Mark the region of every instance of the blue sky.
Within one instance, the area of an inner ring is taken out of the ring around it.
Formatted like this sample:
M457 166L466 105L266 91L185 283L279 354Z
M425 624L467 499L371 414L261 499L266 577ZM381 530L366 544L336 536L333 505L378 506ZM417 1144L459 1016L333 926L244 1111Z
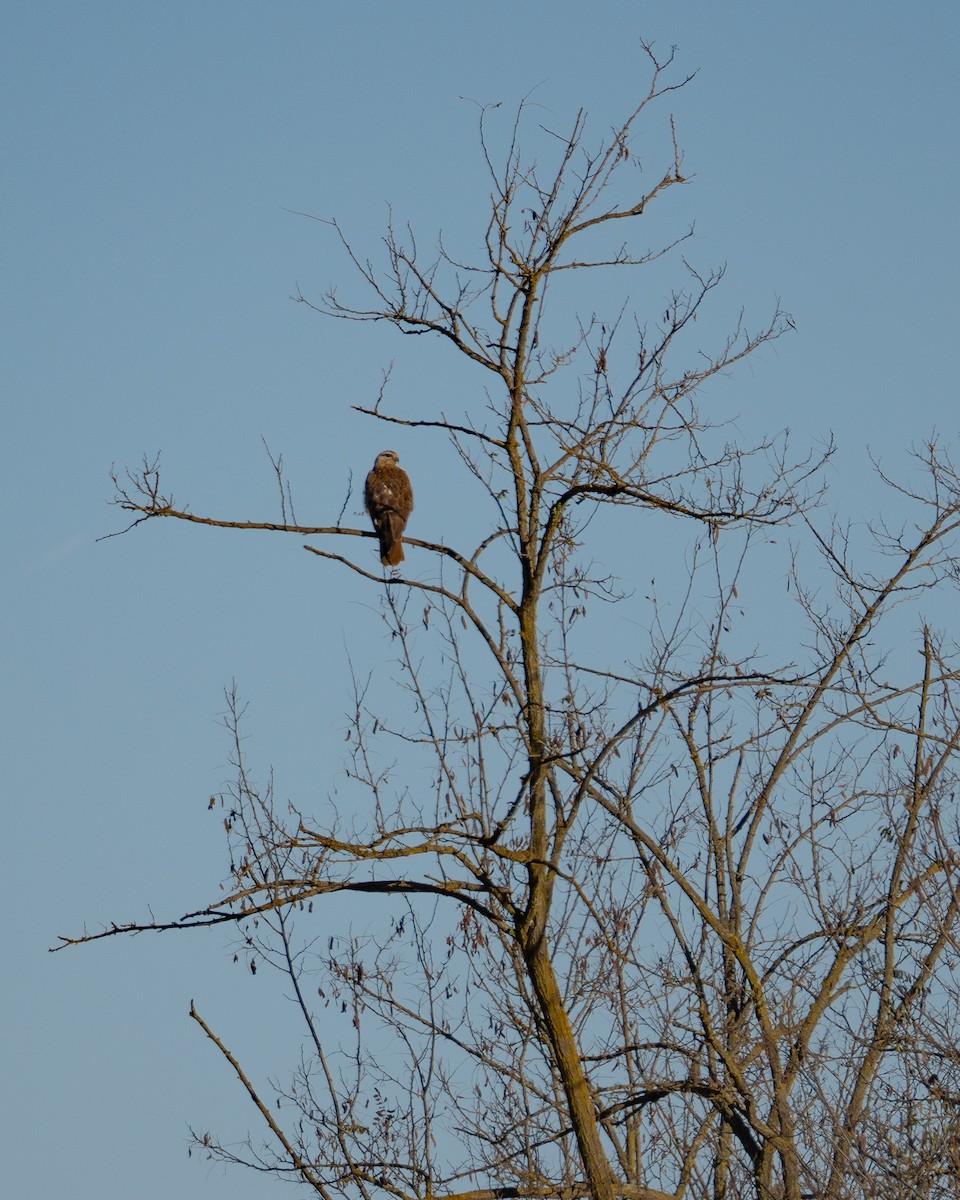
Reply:
M110 470L162 450L167 485L196 511L241 519L276 518L275 489L260 437L286 457L301 521L332 522L343 503L348 471L365 472L384 436L349 407L374 400L383 369L394 359L393 406L449 407L476 386L447 350L376 327L329 324L289 299L351 277L328 229L295 213L340 217L358 244L374 250L390 205L428 241L438 228L467 243L481 232L485 197L471 100L513 105L530 92L548 120L564 127L585 106L599 134L630 110L645 83L640 38L678 47L680 70L699 73L673 104L691 183L667 215L697 228L684 253L700 266L728 265L717 307L733 321L742 305L758 324L779 297L798 327L719 390L743 431L790 429L803 446L835 433L841 450L830 476L837 511L856 522L870 518L879 497L866 447L900 470L907 445L936 428L945 442L956 441L960 9L953 3L624 3L440 3L10 2L0 16L2 275L3 697L5 900L0 1126L9 1194L22 1198L262 1197L265 1181L187 1160L186 1123L242 1137L254 1116L186 1014L191 998L258 1072L280 1074L290 1060L281 1001L268 983L237 968L221 934L111 942L49 956L56 935L114 919L173 914L213 899L224 867L217 824L205 801L229 779L222 688L235 677L250 706L251 751L303 805L334 787L340 771L347 648L377 652L376 597L302 552L298 539L235 535L156 522L126 537L97 543L122 517L107 505ZM434 443L408 435L398 447L415 483L424 536L455 539L454 512L441 500L451 479ZM638 311L661 298L633 295Z

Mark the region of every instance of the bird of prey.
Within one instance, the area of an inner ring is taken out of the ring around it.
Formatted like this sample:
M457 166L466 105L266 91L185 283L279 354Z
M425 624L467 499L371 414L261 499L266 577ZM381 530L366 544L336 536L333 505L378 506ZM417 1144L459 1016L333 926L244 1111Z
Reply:
M385 450L377 455L374 465L366 479L364 497L366 509L370 516L380 544L380 557L383 565L395 566L404 560L401 536L413 507L413 494L408 474L398 466L399 456L394 450Z

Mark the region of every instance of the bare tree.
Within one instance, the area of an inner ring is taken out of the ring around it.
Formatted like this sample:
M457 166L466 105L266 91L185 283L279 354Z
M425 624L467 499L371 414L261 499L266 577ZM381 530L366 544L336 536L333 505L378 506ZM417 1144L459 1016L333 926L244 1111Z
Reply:
M297 298L336 319L387 322L406 334L438 335L477 369L478 389L460 413L395 414L381 398L357 409L376 421L447 438L477 495L482 531L471 547L408 537L407 573L374 571L366 529L298 526L280 460L281 523L235 522L194 515L163 493L156 462L117 478L117 502L138 523L163 517L234 529L276 529L312 537L308 552L376 586L411 714L402 726L361 668L354 672L348 772L357 800L337 820L317 819L253 783L241 751L239 701L230 695L237 781L225 804L231 857L227 895L174 921L115 925L65 943L137 931L238 925L253 964L274 964L290 982L304 1032L300 1064L276 1096L256 1082L195 1009L191 1014L221 1051L263 1117L266 1139L239 1153L204 1131L195 1136L216 1155L292 1178L324 1197L478 1200L516 1198L955 1197L958 1181L957 837L958 668L955 648L917 610L925 596L956 584L960 479L935 441L917 452L916 485L890 483L898 524L877 524L863 545L824 512L820 469L832 450L792 460L784 437L745 447L703 405L704 385L783 333L791 321L779 310L756 330L741 320L711 347L699 317L723 277L685 262L674 238L652 250L635 250L644 216L687 180L671 120L666 167L639 190L639 119L684 82L647 46L651 85L635 110L596 145L580 112L568 133L533 128L524 104L498 153L495 114L481 110L480 140L492 191L480 258L422 251L410 231L388 227L377 266L332 222L365 291L363 300ZM671 252L684 281L645 323L622 310L559 335L573 310L567 285L596 273L641 272ZM340 892L379 899L362 932L312 943L313 910ZM654 591L644 549L666 530L687 549L686 569ZM790 524L793 557L782 565L783 603L769 618L770 531ZM601 565L598 546L620 546L616 568ZM520 134L542 147L541 161L524 157Z

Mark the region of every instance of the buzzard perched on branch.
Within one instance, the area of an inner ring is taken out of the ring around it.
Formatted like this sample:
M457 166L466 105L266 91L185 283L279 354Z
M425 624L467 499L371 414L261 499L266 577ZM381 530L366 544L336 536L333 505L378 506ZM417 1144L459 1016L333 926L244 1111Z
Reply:
M413 494L408 474L398 466L399 456L394 450L386 450L378 454L373 467L366 479L364 496L366 509L370 516L380 543L380 554L382 565L397 566L404 558L401 536L413 507Z

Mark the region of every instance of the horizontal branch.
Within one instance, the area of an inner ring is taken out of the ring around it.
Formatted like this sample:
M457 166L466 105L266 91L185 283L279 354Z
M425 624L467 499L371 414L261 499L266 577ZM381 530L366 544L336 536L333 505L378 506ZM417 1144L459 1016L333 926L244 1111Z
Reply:
M590 1200L591 1192L586 1184L563 1185L537 1184L524 1184L471 1190L457 1193L434 1193L434 1200ZM645 1186L614 1181L612 1194L620 1200L677 1200L675 1195Z
M475 897L462 889L473 885L452 881L444 885L426 881L401 879L395 880L327 881L305 884L301 881L278 881L262 885L258 890L282 891L282 895L273 895L269 900L234 910L225 910L213 907L186 914L178 920L163 922L113 924L97 933L87 933L74 937L59 935L59 944L48 948L49 952L55 953L69 946L84 944L114 936L208 927L228 923L238 923L280 909L303 903L322 895L338 892L350 892L385 895L398 894L421 894L451 898L474 910L498 927L500 923L495 914Z
M462 597L443 587L410 577L404 577L395 572L388 576L379 575L364 568L343 556L306 544L303 548L316 556L338 562L346 566L364 578L392 586L405 586L440 596L451 601L464 610L470 609ZM442 544L411 538L405 535L402 540L405 545L415 546L452 559L470 577L475 579L498 597L511 612L518 613L518 605L513 596L483 572L478 569L473 561L465 558L456 551ZM339 532L336 530L323 530L319 532ZM377 536L363 532L362 536Z
M290 533L302 536L335 535L343 535L368 538L377 538L376 532L338 526L332 527L316 527L257 521L235 521L201 516L167 507L160 508L138 507L124 504L126 508L141 512L142 516L133 522L127 528L105 535L97 540L104 540L124 534L149 519L166 517L212 527L245 530L253 530Z
M128 511L142 514L126 528L104 536L113 537L127 532L149 519L168 518L215 528L289 533L301 536L344 536L375 539L378 535L372 531L340 526L310 526L261 521L235 521L193 514L162 500L147 499L141 503L125 492L120 492L114 503ZM477 566L475 560L466 558L456 550L443 544L404 536L403 542L451 559L469 576L493 593L513 612L519 611L513 596ZM412 579L387 578L361 567L344 557L306 545L305 549L314 554L342 563L367 579L394 584L401 583L424 590L436 592L464 607L462 598L444 589ZM476 554L488 545L491 539L487 537Z
M411 419L400 418L383 413L378 407L371 408L359 405L352 405L352 410L365 415L369 415L385 422L412 428L438 428L451 433L458 433L475 438L500 449L506 449L506 443L501 439L495 438L472 427L458 424L442 419L437 420Z

